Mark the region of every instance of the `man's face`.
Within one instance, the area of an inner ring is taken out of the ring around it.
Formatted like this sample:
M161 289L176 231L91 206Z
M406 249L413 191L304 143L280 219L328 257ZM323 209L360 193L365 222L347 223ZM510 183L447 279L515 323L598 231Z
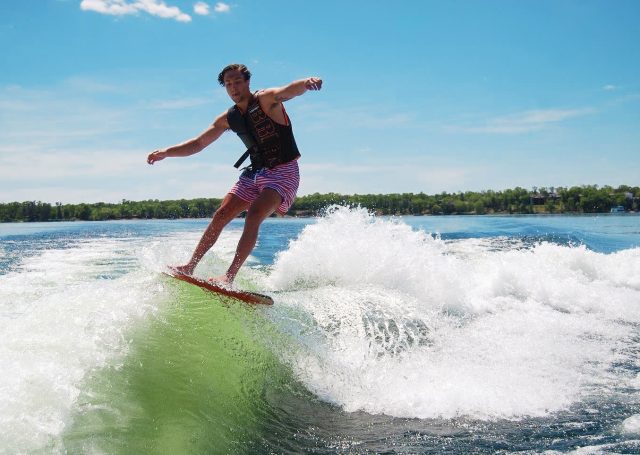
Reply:
M249 81L244 79L244 77L239 70L230 70L225 73L223 79L226 91L230 97L236 104L242 101L248 100L250 96Z

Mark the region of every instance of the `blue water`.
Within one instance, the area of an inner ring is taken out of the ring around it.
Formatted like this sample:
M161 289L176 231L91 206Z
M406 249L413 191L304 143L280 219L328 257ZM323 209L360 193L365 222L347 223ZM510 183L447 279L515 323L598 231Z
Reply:
M319 218L266 220L256 250L238 276L237 286L272 294L275 306L255 308L224 300L160 274L166 265L186 262L208 220L0 224L0 368L7 373L0 377L0 453L577 453L640 453L640 217L636 215L567 216L472 216L377 218L360 209L339 208ZM234 221L195 271L201 277L222 273L231 259L244 221Z

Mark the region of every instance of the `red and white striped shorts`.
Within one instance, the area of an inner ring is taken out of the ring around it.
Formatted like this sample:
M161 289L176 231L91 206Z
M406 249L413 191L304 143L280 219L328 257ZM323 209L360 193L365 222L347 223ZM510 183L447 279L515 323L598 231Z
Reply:
M266 188L270 188L279 193L282 198L282 202L276 211L283 216L286 213L294 202L299 185L300 178L297 160L295 160L279 165L273 168L264 168L257 171L246 170L241 174L239 179L229 192L250 203L256 200L262 191Z

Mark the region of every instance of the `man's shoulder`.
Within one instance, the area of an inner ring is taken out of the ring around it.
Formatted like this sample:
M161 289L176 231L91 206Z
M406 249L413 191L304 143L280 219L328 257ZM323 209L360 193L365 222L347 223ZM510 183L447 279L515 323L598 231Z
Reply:
M229 119L229 115L234 109L235 105L223 112L219 115L216 118L213 123L213 126L219 127L225 129L229 129L230 127Z
M266 89L261 89L254 92L254 97L258 100L260 104L263 109L272 109L280 103L276 99L276 88L268 88Z

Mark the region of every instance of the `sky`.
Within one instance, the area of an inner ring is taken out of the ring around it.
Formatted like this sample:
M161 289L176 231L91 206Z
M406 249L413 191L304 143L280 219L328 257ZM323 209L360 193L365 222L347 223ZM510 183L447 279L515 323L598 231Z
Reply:
M343 194L459 192L559 186L640 184L640 0L400 0L395 2L352 0L310 2L275 0L229 0L224 2L180 0L0 0L0 202L32 201L72 203L131 200L223 197L239 176L233 164L245 148L231 131L197 155L185 158L168 158L151 166L146 163L147 153L196 137L233 103L216 80L221 68L232 62L245 63L252 71L251 90L281 86L303 77L318 76L325 82L321 91L309 92L286 103L302 158L300 195L334 192Z

